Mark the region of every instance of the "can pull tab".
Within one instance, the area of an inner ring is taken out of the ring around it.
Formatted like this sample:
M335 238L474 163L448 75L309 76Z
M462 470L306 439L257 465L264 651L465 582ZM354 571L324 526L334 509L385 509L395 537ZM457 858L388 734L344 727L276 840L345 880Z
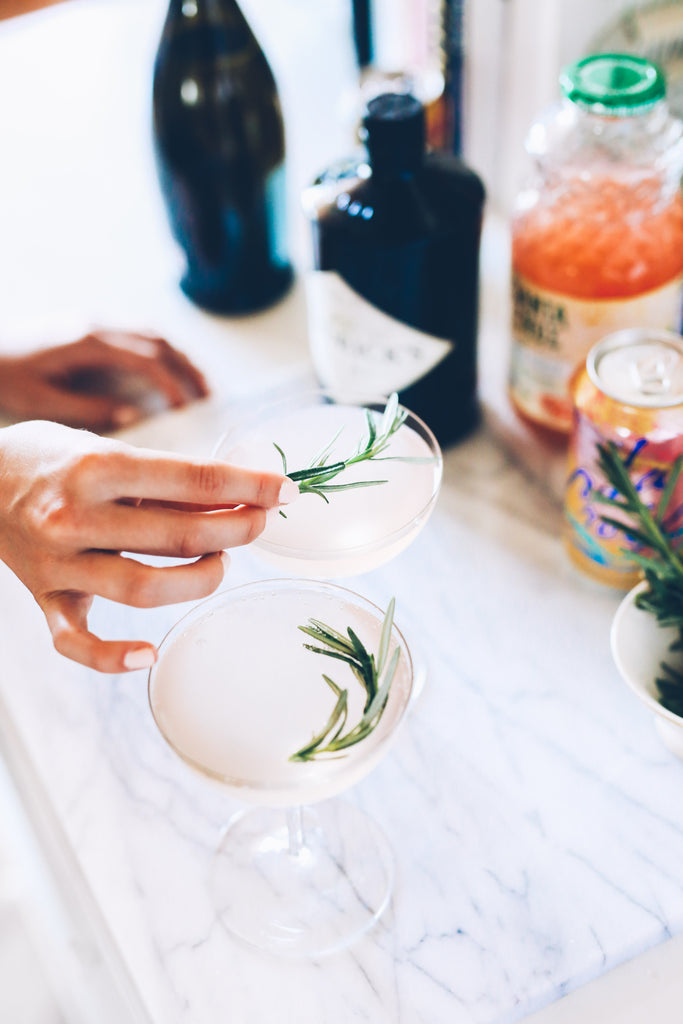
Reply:
M644 357L632 363L630 369L636 386L643 395L665 395L671 391L672 383L672 373L676 364L678 357L675 353L657 353L659 354Z

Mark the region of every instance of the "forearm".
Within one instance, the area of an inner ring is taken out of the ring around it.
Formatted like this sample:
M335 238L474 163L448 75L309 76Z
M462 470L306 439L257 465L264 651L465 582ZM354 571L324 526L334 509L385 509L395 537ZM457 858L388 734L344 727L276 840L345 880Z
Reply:
M0 0L0 21L51 6L63 0Z

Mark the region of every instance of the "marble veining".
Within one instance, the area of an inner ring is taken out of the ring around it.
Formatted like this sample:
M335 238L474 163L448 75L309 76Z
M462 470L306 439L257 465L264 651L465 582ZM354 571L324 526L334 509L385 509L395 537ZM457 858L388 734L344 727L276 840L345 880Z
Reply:
M441 499L423 533L394 563L346 583L382 605L395 595L398 618L428 669L427 682L392 749L376 770L346 795L381 824L396 855L394 903L377 927L348 950L313 962L281 960L252 951L229 937L213 909L205 883L212 847L238 803L179 763L158 734L148 708L144 673L103 678L55 654L42 615L18 581L1 565L0 692L72 851L155 1024L510 1024L683 929L683 765L665 751L641 706L621 682L611 660L607 633L620 596L586 581L569 564L560 545L563 457L536 444L506 404L506 232L492 216L484 235L480 387L486 414L482 429L447 454ZM45 20L30 20L0 38L0 85L15 99L0 110L6 148L0 204L9 241L0 250L4 315L20 319L28 309L43 317L85 300L94 319L146 322L186 347L211 379L215 396L201 406L160 417L126 436L135 443L206 456L242 403L255 395L300 385L309 370L302 288L265 316L227 323L194 311L177 292L173 253L157 219L158 196L148 153L148 82L164 2L121 0L115 4L63 5ZM314 98L301 52L303 22L314 32L345 24L347 4L299 0L289 37L282 16L281 66L289 70L295 138L311 140L295 169L302 180L344 150L345 136L309 132L309 100L328 113L339 99L341 51L310 45L328 61ZM186 607L136 611L97 600L92 615L93 630L160 640ZM272 574L252 553L236 550L226 586ZM25 221L40 199L40 245ZM47 108L43 80L25 71L40 65L51 84ZM82 90L84 54L94 71Z
M410 549L388 566L347 582L381 604L394 594L428 666L428 681L387 758L347 796L381 824L396 854L397 878L392 908L380 925L349 950L312 962L282 961L246 948L227 935L212 907L205 884L212 846L238 803L179 763L154 728L147 704L145 676L98 678L52 653L39 616L9 573L0 579L4 595L35 640L28 649L11 629L4 637L3 691L80 861L155 1022L206 1024L227 1016L233 1022L332 1022L496 1024L517 1020L633 954L681 930L683 919L683 809L678 798L683 767L664 751L638 703L621 684L610 659L607 635L619 595L589 585L568 566L556 534L559 509L507 457L494 432L486 428L448 456L443 495L429 524ZM185 608L136 611L101 602L92 625L161 637ZM231 584L271 574L249 551L234 552Z

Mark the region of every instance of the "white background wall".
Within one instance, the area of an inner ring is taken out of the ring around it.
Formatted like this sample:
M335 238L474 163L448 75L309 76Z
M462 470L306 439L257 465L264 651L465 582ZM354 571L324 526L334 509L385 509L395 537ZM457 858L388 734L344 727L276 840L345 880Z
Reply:
M524 165L523 142L527 129L537 114L559 98L558 77L561 68L589 52L592 41L622 13L644 4L634 0L471 0L467 9L467 52L466 155L469 162L482 174L488 185L489 199L507 212L516 191Z

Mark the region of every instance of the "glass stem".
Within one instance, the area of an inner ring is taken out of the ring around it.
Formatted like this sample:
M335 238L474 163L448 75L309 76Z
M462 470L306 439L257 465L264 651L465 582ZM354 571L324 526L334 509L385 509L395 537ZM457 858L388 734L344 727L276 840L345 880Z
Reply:
M292 857L298 855L304 847L305 844L303 822L303 808L299 806L287 808L287 821L289 848L289 853Z

